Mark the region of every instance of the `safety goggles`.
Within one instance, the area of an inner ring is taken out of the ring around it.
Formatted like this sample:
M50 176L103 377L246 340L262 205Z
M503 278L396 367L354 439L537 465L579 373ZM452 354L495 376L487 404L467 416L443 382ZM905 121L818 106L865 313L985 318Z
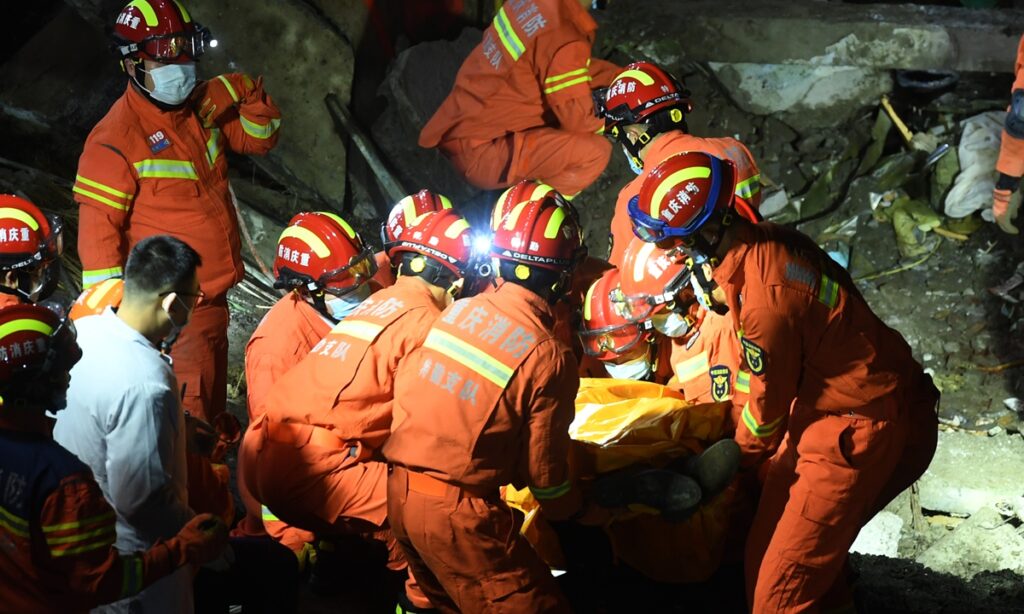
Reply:
M325 292L337 296L342 296L352 291L362 283L370 279L377 271L377 266L373 251L368 246L358 254L352 257L347 264L322 274L315 282ZM348 274L355 278L355 283L342 288L333 288L329 285L344 274Z
M649 294L643 293L627 295L619 288L615 288L609 295L613 306L620 315L634 323L647 321L656 313L663 310L676 311L680 312L696 300L690 281L692 273L688 265L684 270L666 285L663 292L658 294Z
M159 62L174 62L180 59L182 55L187 55L191 60L196 60L204 54L207 47L215 47L216 43L209 29L195 22L191 31L149 37L137 43L131 43L117 47L123 56L133 55L140 52Z
M620 356L626 354L649 336L649 332L652 328L652 324L649 320L642 322L633 322L590 330L579 330L578 333L584 353L592 357L602 357L610 353Z

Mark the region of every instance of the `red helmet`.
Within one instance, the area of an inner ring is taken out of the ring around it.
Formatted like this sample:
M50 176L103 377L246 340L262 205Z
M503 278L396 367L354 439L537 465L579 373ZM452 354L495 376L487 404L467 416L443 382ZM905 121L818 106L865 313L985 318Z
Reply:
M652 170L641 186L640 193L629 201L628 211L636 236L648 242L659 242L673 237L686 238L696 233L715 213L722 214L732 208L735 183L735 168L731 161L723 160L703 152L685 152L667 158Z
M669 112L660 116L666 117L665 125L657 126L659 132L669 129L676 124L685 129L684 116L692 110L690 95L679 80L659 67L649 62L636 62L629 65L610 84L606 94L605 109L606 133L621 139L620 126L635 124L650 124L656 120L655 116L664 111Z
M570 208L550 194L539 199L517 205L503 220L495 232L491 247L491 255L498 259L560 272L572 269L585 254L580 226Z
M83 291L71 306L69 317L76 321L83 317L100 314L108 307L118 307L123 299L124 287L123 278L110 278L94 285Z
M184 6L177 0L133 0L122 9L117 18L114 28L114 35L118 42L117 49L122 57L142 58L163 63L184 63L196 60L205 52L206 46L217 46L208 29L193 21Z
M621 309L621 303L613 302L612 296L620 287L620 273L618 269L611 269L603 273L601 277L594 282L586 292L583 303L583 315L579 335L584 352L602 361L611 361L627 353L639 344L649 342L652 337L652 326L650 320L636 321L625 318Z
M453 273L458 278L462 278L469 270L472 253L472 248L469 224L463 217L449 209L433 212L427 212L420 216L402 234L400 239L388 249L388 257L394 262L398 261L400 254L410 252L420 254L437 262ZM426 263L411 266L425 267Z
M279 238L274 265L275 287L292 289L304 286L311 290L321 290L336 295L345 294L369 279L376 271L376 263L372 250L366 247L354 229L338 215L328 212L303 212L294 216Z
M63 249L63 223L60 217L44 213L37 207L26 199L9 194L0 196L0 270L15 270L35 267L40 264L49 264L58 259Z
M618 290L612 290L612 299L625 319L637 322L648 320L667 309L688 309L695 300L690 283L690 260L682 250L676 247L666 249L633 237L624 253Z
M0 388L23 379L54 372L60 369L69 370L81 357L81 352L77 344L74 326L70 320L41 305L21 304L0 309Z
M549 194L562 204L568 204L560 193L552 187L538 180L524 179L504 191L495 203L491 218L491 230L496 231L502 220L517 206L543 197Z
M416 193L406 196L393 206L389 214L386 222L381 229L382 244L386 250L401 237L404 230L408 228L423 214L452 208L452 203L446 196L424 189Z

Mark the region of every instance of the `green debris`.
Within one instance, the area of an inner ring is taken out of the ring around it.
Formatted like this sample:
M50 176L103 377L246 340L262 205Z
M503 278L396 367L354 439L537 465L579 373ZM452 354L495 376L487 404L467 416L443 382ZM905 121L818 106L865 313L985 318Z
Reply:
M984 222L976 215L972 214L961 218L947 218L944 227L953 232L965 235L969 235L982 227Z
M902 257L906 259L919 257L933 250L939 238L928 233L942 224L942 217L923 201L911 199L904 195L900 195L889 207L879 206L873 214L878 221L891 223L896 234L897 246Z
M881 158L887 136L893 124L892 121L885 112L880 109L876 117L875 123L871 132L871 141L864 154L856 171L855 175L859 176L866 173L876 165Z
M894 189L903 186L914 171L916 166L916 158L914 154L909 152L902 152L885 157L870 175L877 181L877 189L883 191Z
M940 158L933 168L930 178L930 200L932 208L937 211L941 211L947 194L954 182L956 176L960 171L960 167L957 149L953 146L945 155Z

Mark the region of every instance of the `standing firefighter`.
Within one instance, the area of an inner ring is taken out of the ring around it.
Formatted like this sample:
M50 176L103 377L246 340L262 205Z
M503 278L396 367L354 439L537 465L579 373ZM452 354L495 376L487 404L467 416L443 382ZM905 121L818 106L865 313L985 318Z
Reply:
M1024 174L1024 35L1019 44L1014 68L1015 78L1011 91L1011 103L1008 110L1002 136L999 155L996 166L999 175L994 191L993 214L998 225L1005 232L1017 235L1019 231L1013 223L1020 203L1011 203L1011 196L1019 187L1021 179Z
M852 543L863 524L924 472L936 447L938 393L899 333L886 326L871 310L847 273L804 234L771 223L753 224L735 213L717 175L727 163L703 154L680 154L663 161L645 182L630 213L636 234L650 242L682 244L695 262L692 280L696 296L709 310L729 313L740 342L743 366L750 374L748 395L732 398L742 405L736 436L749 469L771 458L745 556L749 599L754 612L800 612L818 609L842 592L841 571ZM667 221L663 212L671 210L675 214Z
M180 529L143 552L120 552L114 548L116 516L88 467L69 451L53 441L51 433L53 422L45 412L58 412L65 407L70 369L83 355L75 340L74 325L44 307L33 305L15 305L0 310L0 391L3 397L0 419L0 534L0 610L12 612L86 612L99 605L129 597L187 564L201 565L218 557L228 541L225 528L212 514L195 516Z
M495 291L454 302L431 327L422 347L402 361L396 374L394 424L383 455L395 465L388 481L388 510L393 529L423 589L437 607L447 612L548 612L568 609L550 571L519 532L511 512L499 497L499 487L509 483L529 488L550 518L563 519L580 509L580 497L569 476L569 427L574 415L574 398L578 387L577 364L571 350L555 338L553 305L570 287L574 268L585 254L574 215L548 195L505 217L494 237L492 251L501 282Z
M266 154L277 142L280 112L262 88L262 81L242 74L221 75L196 85L196 62L211 40L209 31L195 22L178 0L135 0L123 8L114 27L115 43L129 82L125 92L87 137L73 190L80 207L79 249L83 267L83 285L87 288L108 278L121 276L129 249L148 236L167 234L185 241L202 256L199 280L207 297L196 309L190 326L176 342L172 356L178 381L185 386L184 409L208 421L225 409L227 360L228 290L243 277L237 216L228 184L225 149L247 154Z
M597 179L609 161L611 147L600 134L603 124L594 105L594 89L609 84L619 67L590 56L597 25L587 12L591 0L509 0L500 7L491 25L484 32L483 39L461 66L451 93L420 132L419 146L439 149L468 181L479 188L492 189L509 186L523 179L541 179L570 199Z

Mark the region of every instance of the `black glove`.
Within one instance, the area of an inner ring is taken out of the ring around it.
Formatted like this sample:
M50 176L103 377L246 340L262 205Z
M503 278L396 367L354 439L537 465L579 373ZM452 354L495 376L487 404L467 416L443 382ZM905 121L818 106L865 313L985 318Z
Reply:
M604 119L606 112L606 99L608 88L606 87L600 87L592 90L592 98L594 106L594 112L596 117Z

